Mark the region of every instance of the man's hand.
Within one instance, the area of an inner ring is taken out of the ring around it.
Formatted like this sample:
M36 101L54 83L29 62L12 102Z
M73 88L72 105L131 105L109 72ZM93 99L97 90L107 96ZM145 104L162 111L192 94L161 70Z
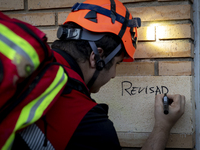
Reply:
M173 126L177 121L183 114L185 109L185 96L181 95L167 95L168 98L171 103L169 106L169 114L165 115L163 112L163 99L164 95L163 94L161 95L157 95L155 98L155 108L154 112L155 118L155 123L154 127L156 128L160 128L164 130L168 130L170 131Z
M173 126L177 121L183 114L185 109L185 96L181 95L167 95L168 99L171 100L171 104L169 106L169 113L166 115L165 113L164 115L163 100L164 95L163 94L161 95L157 95L155 98L155 108L154 112L155 118L155 122L154 127L152 132L148 138L146 142L142 148L142 150L164 150L169 137L170 131Z

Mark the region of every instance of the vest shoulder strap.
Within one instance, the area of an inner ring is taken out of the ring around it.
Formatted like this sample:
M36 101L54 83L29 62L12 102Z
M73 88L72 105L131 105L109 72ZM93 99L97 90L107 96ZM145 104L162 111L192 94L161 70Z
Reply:
M66 67L65 66L65 70L68 75L69 79L68 77L68 81L62 93L63 94L67 94L71 93L72 90L75 90L80 92L84 94L90 98L91 98L90 95L89 90L85 84L83 82L82 78L74 71L70 68Z

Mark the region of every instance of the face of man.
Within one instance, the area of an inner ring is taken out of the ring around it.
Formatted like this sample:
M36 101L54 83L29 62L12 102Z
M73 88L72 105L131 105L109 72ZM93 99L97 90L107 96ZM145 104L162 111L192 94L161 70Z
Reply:
M114 57L113 64L109 70L106 70L105 68L101 71L100 72L96 80L90 90L91 93L97 93L103 85L105 85L108 81L116 76L116 66L120 63L122 62L124 55L123 53L119 56Z

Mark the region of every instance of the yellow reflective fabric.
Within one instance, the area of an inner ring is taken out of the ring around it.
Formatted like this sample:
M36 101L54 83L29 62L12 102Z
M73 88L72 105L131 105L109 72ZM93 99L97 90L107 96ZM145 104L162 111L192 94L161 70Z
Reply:
M15 132L20 129L29 125L37 121L42 115L45 110L52 101L54 98L66 83L68 79L68 77L65 73L63 68L60 65L56 76L54 80L48 88L38 97L25 106L24 107L22 110L12 134L11 135L6 142L6 143L3 148L3 150L6 150L10 148L15 137Z
M14 59L14 57L16 54L17 53L21 55L22 55L34 65L34 70L39 66L40 62L39 57L36 51L35 50L27 41L16 34L4 25L0 24L0 52L2 53L7 57L12 60Z
M0 40L0 48L1 46L0 51L2 53L7 57L12 60L13 60L16 52L10 47L6 44Z

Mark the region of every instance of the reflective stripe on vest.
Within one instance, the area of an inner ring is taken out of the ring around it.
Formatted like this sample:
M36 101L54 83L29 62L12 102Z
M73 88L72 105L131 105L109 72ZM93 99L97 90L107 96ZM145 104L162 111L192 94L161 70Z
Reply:
M44 149L49 150L55 150L55 149L52 145L49 140L46 139L47 141L46 146L44 146L44 143L46 137L45 136L44 134L36 124L32 124L21 132L19 133L22 138L26 143L31 150L40 150Z
M68 76L66 75L62 66L59 66L59 68L56 76L54 80L51 84L45 91L45 92L40 95L35 99L25 106L23 108L18 119L14 129L12 133L8 139L3 147L3 150L5 150L10 149L14 140L16 131L25 127L37 121L42 115L45 110L55 97L66 83L68 79Z
M27 42L27 41L16 34L4 25L0 24L0 52L6 56L8 58L13 61L15 59L17 64L16 65L20 63L21 60L22 62L22 58L25 58L29 63L29 64L34 70L39 66L40 62L38 54L32 46L32 45ZM32 69L31 71L33 71Z

